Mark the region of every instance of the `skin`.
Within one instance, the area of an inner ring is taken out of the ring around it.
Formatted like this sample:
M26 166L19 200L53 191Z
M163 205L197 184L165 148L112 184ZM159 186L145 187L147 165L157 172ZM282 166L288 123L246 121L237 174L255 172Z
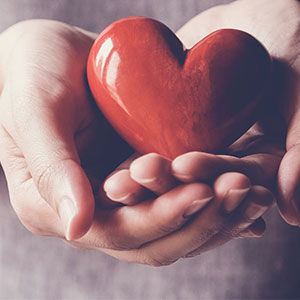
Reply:
M276 139L282 134L285 136L285 142L286 152L280 165L277 181L278 203L281 215L289 224L300 226L300 216L299 212L300 206L299 190L300 176L300 160L299 149L300 133L299 129L300 119L299 115L300 91L300 47L300 3L296 0L259 0L253 1L241 0L228 5L215 7L197 16L180 29L178 33L188 47L191 46L207 34L217 29L229 27L243 30L251 34L263 43L274 60L274 69L273 82L269 90L268 96L271 102L271 108L262 116L264 132Z
M187 47L191 47L208 34L218 29L225 28L233 28L246 31L258 39L267 48L273 59L273 73L270 85L265 94L265 101L270 105L261 117L260 121L245 135L230 147L227 154L241 158L239 161L229 156L222 158L228 161L227 171L238 171L248 176L252 183L257 182L270 188L274 193L278 193L278 204L281 215L289 224L299 226L300 220L299 178L300 174L299 147L299 115L300 87L299 83L300 75L300 55L299 51L300 39L299 29L300 25L300 1L292 0L288 1L278 0L273 1L267 0L250 1L246 0L240 0L228 5L214 7L196 16L181 28L177 33L179 37ZM185 182L190 182L194 180L207 180L202 176L206 169L201 166L201 157L209 159L213 169L223 170L222 164L217 156L208 156L200 153L196 155L187 154L179 158L182 162L178 171L178 158L173 162L167 174ZM280 164L277 180L277 188L264 181L258 173L254 176L249 173L249 165L243 167L241 161L246 161L256 162L263 172L268 173L267 177L273 174L278 162L275 157L281 155L285 145L286 152ZM131 168L131 178L142 185L146 185L136 175L136 168ZM183 173L191 178L188 179L178 174ZM138 165L142 162L138 161L134 164ZM196 165L199 170L194 170ZM240 167L235 166L240 163ZM205 164L209 164L206 160Z
M1 88L0 109L0 158L7 180L12 205L22 223L34 234L56 236L67 239L71 245L80 248L101 250L119 259L156 266L167 265L182 257L193 256L216 247L238 236L261 236L265 226L261 216L273 203L274 182L283 152L283 145L264 124L258 124L227 150L227 155L216 156L203 153L189 153L171 162L156 154L126 160L119 168L123 169L121 173L117 171L107 180L104 186L108 196L117 203L116 208L101 191L103 179L108 173L101 168L109 158L99 155L98 149L106 148L112 152L114 148L103 137L112 132L94 106L84 78L87 55L96 35L58 22L39 20L34 20L16 24L0 35L0 84ZM215 8L198 16L183 27L178 34L187 46L191 46L218 25L209 23L221 15L219 27L225 23L223 16L237 16L244 21L249 13L249 1L238 1L235 5ZM271 13L270 20L282 12L282 1L251 1L252 9L262 15L267 12ZM273 50L268 48L271 54L276 53L282 61L286 57L271 42L278 39L267 29ZM285 11L294 12L297 1L286 1ZM283 31L291 34L283 37L293 39L294 25L289 24ZM112 166L122 159L117 151L110 162ZM280 180L285 174L279 171L279 186L290 182ZM291 112L295 105L291 99L286 111ZM250 29L257 28L255 19L247 31L255 35ZM293 185L284 185L285 189L294 189ZM234 10L242 11L245 15L237 14ZM235 18L229 18L230 22L239 21ZM280 203L285 203L285 193ZM276 34L280 31L276 22ZM295 14L294 19L298 20L300 16ZM195 210L195 199L199 209ZM264 18L259 18L260 22L265 22ZM121 207L118 202L126 204Z

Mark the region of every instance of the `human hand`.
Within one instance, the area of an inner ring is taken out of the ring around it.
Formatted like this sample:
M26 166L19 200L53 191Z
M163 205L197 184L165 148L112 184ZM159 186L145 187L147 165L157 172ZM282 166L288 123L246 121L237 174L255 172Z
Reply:
M99 249L122 259L154 265L168 264L181 256L188 255L189 249L176 249L176 245L170 243L171 255L161 256L161 245L167 236L175 232L194 217L195 207L189 208L195 200L202 200L198 205L198 212L211 200L214 193L211 186L203 183L194 183L181 186L159 197L131 206L118 207L110 210L102 210L103 200L100 192L103 178L114 165L129 155L130 149L118 138L93 105L85 80L85 63L94 35L61 23L49 21L29 21L15 25L0 36L1 93L0 106L1 134L0 159L7 178L11 201L19 218L28 229L37 234L64 237L70 240L78 239L69 243L76 247ZM201 213L202 224L194 225L189 237L191 243L198 235L204 244L218 232L228 240L253 223L255 219L240 212L230 224L231 215L220 215L219 208L222 201L217 200ZM271 194L266 190L254 191L243 208L255 206L261 215L271 204L272 200ZM66 214L61 213L62 200L67 196L76 209L68 209ZM264 231L264 224L256 213L259 220L251 229L259 235ZM236 183L236 187L248 187L249 181L242 175ZM215 189L224 195L227 190L217 183ZM94 213L95 198L100 207ZM251 199L256 197L257 206ZM192 215L187 217L186 210ZM178 243L177 236L174 241Z
M219 246L236 237L260 237L265 230L265 225L262 215L272 204L273 195L270 190L274 190L274 186L277 172L284 151L282 145L262 132L258 125L254 125L251 129L229 148L226 155L219 155L197 152L192 152L182 155L171 161L157 154L153 153L136 158L132 163L117 171L105 181L104 188L111 200L134 206L140 202L151 209L151 198L158 197L155 201L165 200L164 209L169 210L180 198L183 204L194 197L195 192L192 188L198 184L201 189L211 190L201 201L197 201L200 210L192 209L192 219L186 221L181 228L158 240L144 245L137 250L125 251L121 252L108 250L106 252L118 258L129 260L134 260L138 253L149 252L149 250L159 263L175 261L181 257L194 256ZM210 195L214 195L214 199L207 204Z
M187 199L186 202L182 201L173 201L174 194L170 196L158 197L155 201L151 201L153 209L149 211L149 207L146 203L150 203L149 201L140 206L137 205L132 207L121 207L111 211L107 211L97 210L92 227L88 234L83 238L71 244L81 247L103 249L110 254L123 259L152 264L165 264L177 259L179 254L179 256L189 255L185 250L182 254L182 249L173 255L165 255L167 256L162 258L159 245L150 243L149 242L165 235L166 236L172 232L177 230L182 224L182 217L179 225L175 217L181 217L184 211L193 199ZM12 178L9 181L11 198L14 206L21 219L29 229L39 234L46 234L64 236L64 231L63 231L58 216L49 207L41 197L36 189L32 193L33 197L30 205L26 201L21 202L21 195L24 196L24 190L20 189L15 193L11 191L17 186L22 186L18 180L14 181L12 174L13 168L9 169L10 162L6 164L7 168L5 168L5 163L2 163L8 178ZM202 224L202 231L196 226L190 228L194 228L197 227L197 235L204 236L207 238L202 241L203 246L214 234L208 234L214 232L221 231L220 236L227 236L227 238L215 239L212 240L221 240L222 241L230 239L251 224L254 220L245 219L249 222L245 222L244 219L245 215L239 213L235 219L234 226L231 225L230 231L228 225L226 230L221 230L225 228L224 225L232 216L228 217L220 216L219 211L219 206L221 205L221 201L214 201L214 204L209 206L208 209L201 213L203 221L207 223L207 227ZM264 189L261 194L257 191L249 198L253 200L244 202L250 202L246 205L252 205L251 203L256 201L253 198L257 197L259 206L264 208L260 212L265 210L266 207L270 206L271 200L270 202L271 197L269 192ZM198 185L193 184L192 186L188 185L188 189L196 190L196 195L211 195L212 191L209 186L200 184ZM87 135L92 141L96 131L91 129L89 126L88 129L81 136L85 142L79 143L76 140L75 147L79 149L78 145L85 146L89 144L86 139ZM168 201L172 201L172 209L165 213L164 218L156 218L161 213L159 208L167 203L166 199L171 199ZM19 167L19 156L21 156L20 162L20 166L23 167L26 160L18 151L14 152L8 152L9 153L17 153L11 157L6 157L8 162L14 161L17 157L18 165ZM81 84L78 84L75 90L81 90L78 94L86 96L83 99L87 100L86 93L86 89L83 88L84 92L80 88ZM237 183L249 184L248 180L243 177L238 177ZM128 222L128 218L132 217L133 215L144 222ZM84 52L89 48L93 39L90 35L86 35L80 31L89 41L89 46L87 46ZM262 233L263 224L260 220L257 224L261 224L255 228L258 229L258 235ZM3 93L9 89L5 87L10 86L3 83L3 91L1 96L2 100L7 94ZM25 174L28 175L28 172L25 167L20 173L21 183ZM272 176L272 170L276 169L276 161L272 168L268 178L268 182ZM85 151L79 151L80 157L84 159L85 155L82 155L87 149L84 149ZM133 248L137 248L128 252L124 251L117 251L121 249L130 249ZM8 144L10 149L15 149L17 145ZM185 190L182 195L194 194ZM229 175L229 181L233 182L233 174ZM95 115L87 113L87 116L92 116L91 119L94 120ZM210 247L206 246L206 248L215 247L216 243L214 241ZM91 126L93 129L97 128L98 130L97 134L99 134L99 126ZM191 241L195 240L195 236L186 235L191 238ZM99 187L99 178L96 178L97 185L95 186ZM84 230L80 229L81 231L78 236L84 234ZM161 230L164 226L168 227L168 230ZM240 172L241 170L235 168L234 172ZM175 244L178 244L178 238L175 238ZM152 247L140 247L145 244ZM2 60L2 70L5 70L4 65ZM94 109L87 108L90 113ZM90 200L91 206L93 209L93 202ZM32 178L30 178L30 182L34 184ZM144 219L142 218L148 215L148 219ZM1 78L5 77L2 71ZM210 220L215 220L216 222L211 223ZM82 68L78 73L82 74ZM92 183L93 190L97 191L97 187L95 190ZM222 188L219 194L221 196L222 194ZM229 169L225 169L224 172L229 171ZM225 188L225 192L223 189L223 196L226 192ZM84 179L84 174L80 171ZM218 189L214 191L218 194ZM16 193L18 197L13 197ZM190 231L195 235L195 231ZM218 187L217 180L216 182L216 187ZM92 190L89 187L87 191ZM96 166L93 161L92 165ZM267 201L263 201L263 199L267 199ZM35 219L31 217L35 215ZM239 226L242 222L243 226ZM27 186L24 187L27 191ZM13 201L18 198L18 201ZM78 229L83 227L78 226ZM15 176L17 173L13 172ZM218 173L214 175L217 177ZM3 141L7 141L4 138ZM239 173L237 176L241 176ZM176 193L178 195L178 189ZM219 197L221 200L223 197ZM37 219L36 216L40 216ZM234 231L233 228L237 228ZM69 72L63 74L65 75ZM79 109L81 112L81 107Z
M268 96L271 104L263 117L264 128L273 139L281 135L281 131L286 133L286 152L280 165L277 178L278 204L281 214L288 223L294 225L300 225L300 202L299 198L300 168L300 132L299 128L300 124L299 106L300 100L300 36L299 32L300 22L300 3L296 0L240 0L228 5L217 6L195 17L179 30L178 35L189 48L210 32L223 28L234 28L248 32L262 42L274 59L274 72ZM280 126L281 119L285 119L285 126ZM276 118L268 116L271 114L276 115Z
M94 105L88 89L85 74L86 63L90 48L96 35L59 22L40 20L32 20L16 24L0 35L0 85L1 89L0 108L0 158L7 180L12 205L23 224L32 232L44 235L59 235L71 239L79 238L87 232L93 221L95 201L94 196L99 198L98 191L103 179L114 166L128 156L131 150L111 129Z

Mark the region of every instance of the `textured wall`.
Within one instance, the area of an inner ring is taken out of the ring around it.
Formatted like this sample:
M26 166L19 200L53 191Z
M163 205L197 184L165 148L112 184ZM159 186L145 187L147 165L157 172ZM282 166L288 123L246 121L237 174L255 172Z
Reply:
M81 251L71 248L58 239L37 237L26 231L17 219L9 204L5 180L2 174L0 183L0 299L132 299L193 299L292 298L300 297L299 279L300 275L300 237L299 230L288 227L279 217L275 209L267 217L269 229L264 238L254 241L236 240L218 249L196 258L183 260L171 266L158 269L120 262L101 253L90 251ZM111 22L119 18L132 15L141 15L153 17L162 21L175 30L200 11L213 5L232 2L216 0L83 0L0 0L0 31L18 21L30 18L48 18L60 20L98 32Z
M101 30L114 21L123 17L135 15L139 15L153 17L162 21L175 30L196 14L205 9L218 4L222 4L232 2L232 0L0 0L0 31L6 27L18 21L30 18L47 18L59 20L97 32Z

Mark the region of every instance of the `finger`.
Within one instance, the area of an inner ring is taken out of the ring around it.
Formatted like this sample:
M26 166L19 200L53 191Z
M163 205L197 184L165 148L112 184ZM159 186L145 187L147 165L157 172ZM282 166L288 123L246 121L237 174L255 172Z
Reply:
M285 221L291 225L300 226L300 145L296 145L289 149L283 158L279 168L278 175L278 206L281 214Z
M234 172L229 173L225 173L219 176L214 183L214 190L216 197L224 200L221 207L223 212L230 213L236 209L240 205L247 195L251 188L251 184L249 178L243 174Z
M298 107L294 105L300 101L300 95L299 74L295 74L289 75L288 73L290 84L288 85L289 95L288 99L293 99L293 100L295 104L288 103L285 108L286 112L285 114L287 119L288 127L286 142L286 149L287 151L282 160L279 168L277 180L278 192L279 195L278 200L278 207L283 218L291 225L300 226L300 152L300 133L299 129L300 111Z
M132 205L143 199L149 194L147 192L143 193L144 188L143 188L133 181L127 173L129 173L128 169L131 162L139 155L135 153L120 164L117 167L113 172L109 174L105 181L103 183L103 172L107 168L103 167L102 160L95 164L95 163L92 159L91 162L92 168L85 167L85 171L93 190L94 195L97 208L102 209L111 209L116 207L121 203L128 205ZM99 158L99 153L101 150L98 151L94 149L93 151L97 151L94 155L94 159ZM126 193L126 187L130 185L130 190ZM92 155L87 154L90 160ZM110 165L115 165L112 161ZM131 194L129 198L125 196ZM120 175L118 173L121 171Z
M239 234L240 237L245 238L256 238L261 237L264 233L266 229L266 224L263 218L261 217L260 217L251 225L246 229Z
M217 233L195 250L190 252L187 256L194 256L199 254L210 250L220 246L224 244L234 238L238 237L240 234L242 232L248 228L257 220L272 206L274 199L273 194L267 189L261 186L253 186L250 191L247 195L243 204L236 210L232 214L222 225L219 229Z
M16 107L20 106L18 112L13 120L7 122L6 126L13 133L15 142L21 150L25 158L30 173L41 196L54 210L60 218L64 226L66 239L75 239L80 237L86 233L90 226L94 215L94 199L92 189L85 173L81 167L74 141L74 129L77 125L75 108L68 101L53 99L51 94L47 94L42 90L37 88L35 91L17 90L25 92L20 94L10 95L15 98L10 100ZM67 99L72 95L64 95ZM27 103L26 107L21 102Z
M78 241L88 247L105 248L120 250L134 249L149 241L155 240L172 232L178 229L206 206L213 198L213 194L212 190L208 185L201 183L193 183L191 184L178 186L167 193L153 200L150 199L132 206L126 206L118 208L112 211L97 211L94 222L88 234Z
M244 174L249 177L249 178L253 184L270 185L273 181L280 161L280 157L267 154L250 155L252 157L239 158L231 156L221 155L216 155L200 152L190 152L177 157L172 163L172 172L175 177L183 182L189 182L198 181L211 182L222 173L231 172L239 172Z
M130 166L130 174L133 180L156 194L159 195L163 194L167 192L177 185L177 181L175 179L172 175L171 170L171 161L168 159L158 154L154 153L151 153L140 157L132 162Z
M133 251L123 251L119 252L110 250L105 250L105 252L122 260L132 261L155 266L167 265L172 263L182 257L195 255L218 246L235 237L242 231L246 229L266 211L273 202L273 195L266 189L262 187L254 186L251 193L247 195L248 199L238 212L232 215L224 214L220 214L221 200L217 198L206 208L180 230L162 238L146 244L138 249Z
M111 200L125 204L129 205L133 205L143 200L147 193L147 190L142 186L133 180L130 175L130 172L127 168L122 170L115 173L105 181L104 185L104 189L107 195Z
M177 34L180 39L187 48L191 48L193 46L199 41L210 33L218 29L222 28L223 24L224 13L224 9L225 5L219 5L211 8L199 14L193 18L185 24L178 30ZM197 30L194 29L197 28Z

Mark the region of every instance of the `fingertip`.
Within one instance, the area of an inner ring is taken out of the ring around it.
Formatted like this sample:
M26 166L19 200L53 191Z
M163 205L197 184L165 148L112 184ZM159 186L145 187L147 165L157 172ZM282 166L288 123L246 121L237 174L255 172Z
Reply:
M228 214L233 212L243 201L245 199L251 188L251 183L248 177L241 173L233 172L229 172L223 174L218 177L214 183L214 189L216 196L223 200L221 207L223 213Z
M173 175L177 178L183 182L187 182L185 183L192 182L195 178L196 174L195 165L195 161L199 163L202 157L202 153L198 152L190 152L181 155L175 158L172 162L171 167Z
M266 224L263 218L261 216L260 218L256 220L253 224L239 234L241 237L250 238L258 238L262 237L266 230Z
M75 216L77 217L72 218L65 228L65 236L66 240L70 241L79 239L83 237L89 230L92 224L92 219L90 220L85 219L83 222L80 216Z
M157 178L159 174L169 172L170 168L171 161L168 159L156 153L150 153L136 159L131 163L130 168L129 167L131 177L135 180L139 182L143 182L147 183L148 182L153 181Z
M178 184L177 180L174 178L171 172L171 161L168 159L156 153L151 153L140 157L133 162L130 167L130 175L132 179L157 195L163 194L167 192L173 188Z
M87 233L91 226L93 221L95 210L95 202L92 194L91 199L92 200L88 200L88 195L85 202L83 198L83 201L77 205L79 206L72 211L71 207L67 208L67 211L69 211L67 219L61 218L63 225L65 234L65 238L69 241L78 239L82 237ZM60 211L60 217L62 215Z
M181 155L174 159L171 165L172 175L179 180L186 183L192 182L196 180L201 180L205 181L210 180L215 176L215 174L220 172L223 167L222 163L222 159L214 155L209 153L199 152L194 151Z
M279 201L283 201L282 200L278 200L278 208L279 212L281 216L284 220L287 223L292 226L300 226L300 214L297 206L291 201L289 205L288 204L282 205L279 204Z
M237 212L237 214L241 216L244 221L245 224L252 223L256 221L258 219L269 209L270 209L274 202L274 197L271 191L270 191L266 188L262 186L252 186L252 187L241 207Z
M241 173L235 172L228 172L219 176L215 181L213 185L215 192L216 195L220 198L224 198L231 191L239 193L245 191L249 191L251 187L251 182L249 178L245 175Z
M113 201L131 205L135 204L141 200L144 193L146 193L146 189L136 182L131 178L130 173L128 169L124 169L117 172L110 177L106 180L103 187L106 194Z
M273 193L268 189L262 186L254 185L256 186L252 186L250 194L251 193L250 197L254 198L253 199L253 203L255 203L263 207L269 207L273 205L275 199Z
M95 208L95 201L91 185L84 171L79 164L74 161L69 161L64 164L65 174L64 178L56 188L61 195L62 195L56 203L56 210L62 223L66 240L72 240L77 239L83 236L89 229L93 220Z
M91 226L93 221L94 211L94 205L80 209L76 208L70 199L65 199L60 203L59 212L59 216L62 222L63 227L66 240L70 241L78 239L85 235L88 231Z
M300 146L296 145L291 147L285 155L282 160L278 172L277 182L278 192L278 197L277 201L280 214L285 221L289 224L293 226L300 226L300 163L299 158Z

